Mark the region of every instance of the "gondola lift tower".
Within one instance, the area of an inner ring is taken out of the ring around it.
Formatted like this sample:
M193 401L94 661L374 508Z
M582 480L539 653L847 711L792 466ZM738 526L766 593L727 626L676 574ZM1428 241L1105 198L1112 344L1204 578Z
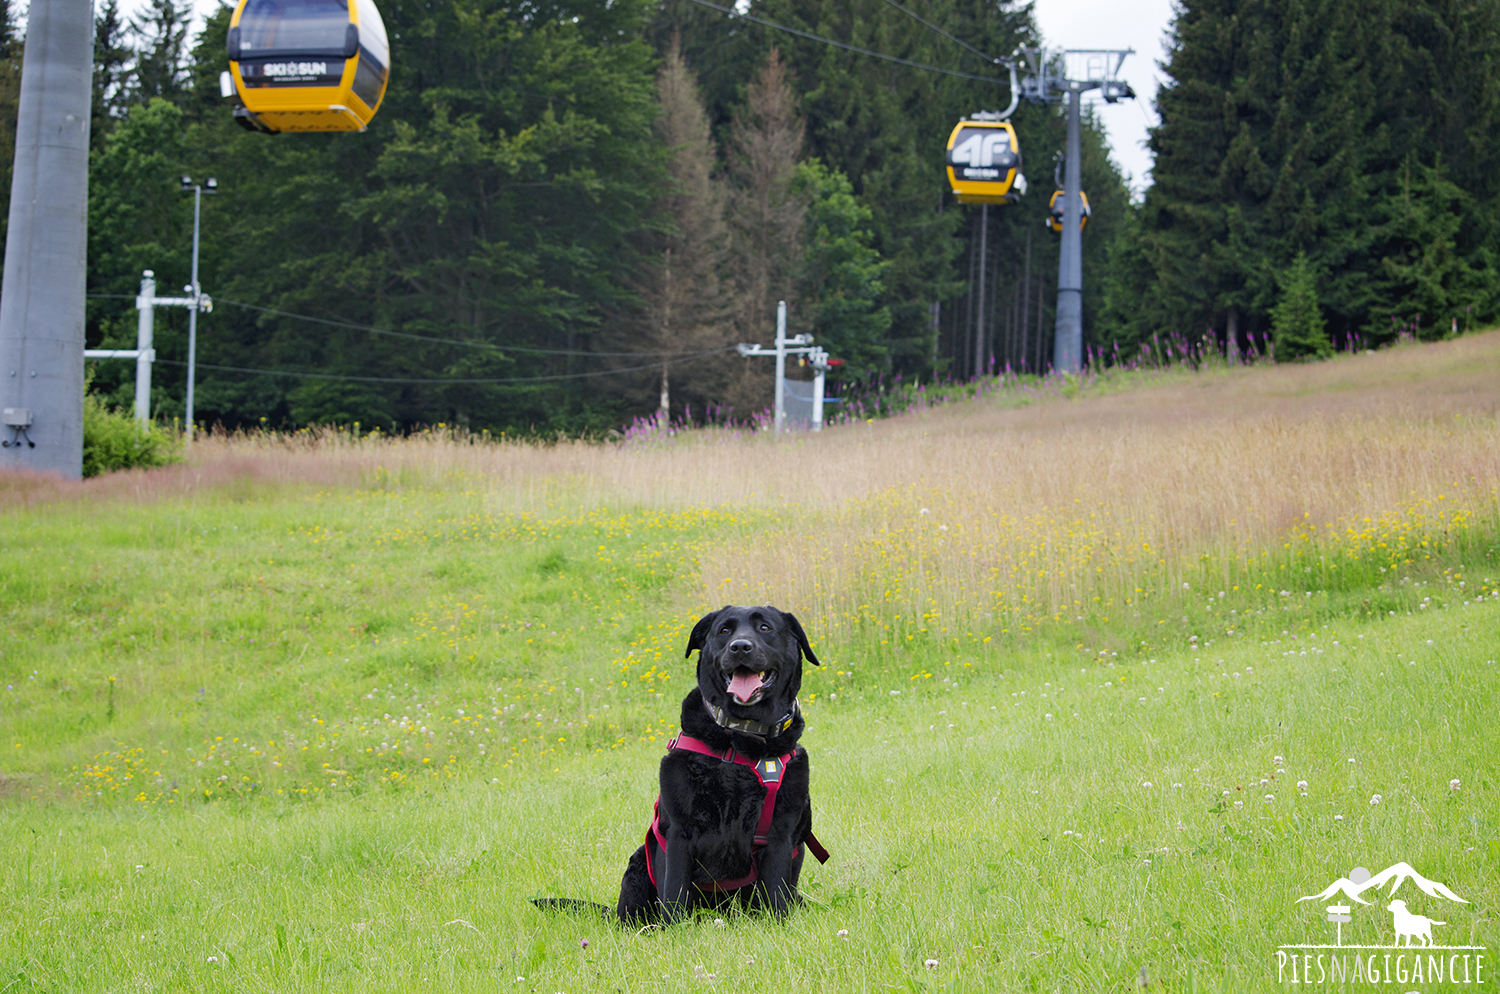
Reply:
M1107 103L1136 97L1130 85L1117 77L1124 60L1133 50L1090 50L1023 47L1019 50L1027 66L1021 86L1022 97L1037 105L1067 101L1066 148L1063 185L1064 201L1057 293L1054 370L1074 375L1081 370L1082 353L1081 170L1081 101L1083 93L1097 88Z

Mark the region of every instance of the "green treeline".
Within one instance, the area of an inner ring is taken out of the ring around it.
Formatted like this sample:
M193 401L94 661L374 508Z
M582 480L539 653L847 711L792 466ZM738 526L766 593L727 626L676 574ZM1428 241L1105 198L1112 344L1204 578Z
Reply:
M1500 38L1500 6L1439 0L1182 0L1165 66L1170 78L1159 94L1161 124L1151 135L1155 182L1112 246L1101 332L1129 349L1174 335L1221 349L1276 346L1278 360L1388 342L1403 333L1429 340L1496 317L1500 178L1495 169L1500 143L1500 80L1494 58Z
M1017 204L987 210L954 203L943 172L943 143L960 117L1009 103L1008 81L990 61L933 31L887 0L753 0L755 16L890 56L985 77L975 80L882 61L680 0L382 2L394 56L390 90L365 134L263 136L238 129L218 92L229 6L190 36L185 5L156 0L128 24L110 0L98 8L89 233L89 346L132 347L137 323L132 301L143 269L155 270L160 294L177 294L189 278L192 206L177 177L217 178L220 193L204 198L200 281L217 306L199 325L197 419L231 426L356 421L390 430L438 422L509 432L602 432L666 406L672 418L748 419L771 404L771 362L724 351L738 341L770 343L777 300L789 301L792 332L810 332L838 359L845 388L913 378L970 377L991 368L1046 369L1051 353L1058 241L1043 225L1064 130L1061 108L1022 105L1014 117L1031 191ZM1179 9L1155 133L1155 182L1134 205L1097 122L1085 113L1083 179L1094 211L1084 238L1086 345L1095 361L1132 360L1172 337L1201 349L1261 349L1278 336L1278 359L1385 341L1407 329L1427 338L1495 315L1494 143L1496 14L1489 6L1435 3L1184 0ZM918 2L902 5L989 56L1038 41L1028 3ZM183 412L186 314L158 310L153 410L168 419ZM22 47L0 0L0 157L8 173ZM121 406L134 395L129 363L98 362L93 389Z
M217 306L200 324L197 418L232 425L357 421L390 429L440 421L499 431L601 431L660 409L665 382L671 416L748 418L771 404L771 362L721 351L737 342L770 342L777 300L789 301L793 332L809 331L839 359L845 382L973 374L978 210L953 204L943 173L943 142L959 117L1008 103L1008 79L884 1L756 4L757 15L901 57L985 76L977 81L882 62L735 19L685 1L383 3L395 63L389 93L369 131L360 135L255 135L236 128L217 90L229 9L221 9L198 38L182 35L183 8L160 0L134 24L123 24L111 5L100 10L90 223L90 286L90 310L89 345L131 345L137 320L130 301L143 269L154 269L163 295L188 283L192 198L178 191L179 174L218 179L220 193L204 198L201 282ZM1024 107L1016 118L1037 185L1021 206L990 209L985 354L1021 349L1016 308L1027 290L1027 362L1034 369L1057 257L1042 224L1062 123L1054 109ZM1028 8L965 1L923 14L985 52L1007 53L1034 36ZM182 413L186 314L159 309L154 409L167 418ZM1119 227L1128 199L1092 125L1087 154L1098 228ZM128 404L134 385L128 364L101 362L93 382L116 403ZM447 341L438 342L301 321L236 303ZM1034 244L1031 288L1014 262L1029 233ZM259 375L247 369L329 374L343 379ZM1103 266L1105 242L1090 242L1090 264Z

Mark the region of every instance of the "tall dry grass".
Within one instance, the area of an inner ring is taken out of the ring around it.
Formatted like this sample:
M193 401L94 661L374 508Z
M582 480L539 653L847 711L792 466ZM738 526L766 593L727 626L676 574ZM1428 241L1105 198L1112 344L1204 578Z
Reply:
M565 514L600 506L677 509L733 503L777 510L774 519L723 531L700 552L697 601L765 601L795 606L826 630L927 618L937 626L1023 627L1067 612L1118 609L1196 578L1230 581L1260 557L1310 541L1322 556L1378 557L1480 522L1493 527L1500 477L1500 332L1435 345L1407 347L1304 366L1243 369L1110 381L1085 396L1019 407L983 400L786 440L708 430L645 444L537 443L486 439L440 430L397 439L332 430L209 436L195 444L188 465L68 484L15 476L4 480L11 507L44 501L203 499L234 486L425 487L478 491L491 512Z

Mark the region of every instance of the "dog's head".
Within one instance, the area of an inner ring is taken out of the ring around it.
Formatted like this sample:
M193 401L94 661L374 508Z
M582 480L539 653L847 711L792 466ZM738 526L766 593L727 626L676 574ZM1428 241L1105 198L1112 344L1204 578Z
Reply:
M777 720L788 712L800 689L803 657L815 665L820 665L798 620L792 615L767 606L727 606L700 619L692 629L685 656L699 649L697 670L698 686L705 701L737 715L769 723Z

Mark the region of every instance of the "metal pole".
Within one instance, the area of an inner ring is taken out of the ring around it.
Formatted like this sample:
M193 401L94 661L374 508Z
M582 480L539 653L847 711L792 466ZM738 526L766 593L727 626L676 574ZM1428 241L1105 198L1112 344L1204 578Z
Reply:
M55 473L74 480L82 475L85 299L86 283L88 162L92 95L93 35L92 6L89 0L32 0L29 11L20 91L0 311L0 403L5 409L0 467Z
M785 374L787 306L785 300L778 302L777 320L775 370L774 429L777 436L783 432L785 420Z
M140 286L140 293L137 300L138 316L138 335L136 369L136 390L134 411L136 419L149 427L153 337L154 302L156 285L153 270L144 270Z
M1081 89L1078 84L1069 84L1064 194L1065 207L1060 252L1055 339L1054 368L1059 372L1077 374L1081 368L1082 342L1081 200L1080 196L1081 180Z
M825 385L825 367L821 362L815 366L815 372L813 392L813 421L812 428L814 432L820 431L823 426L824 414Z
M1028 352L1028 332L1030 325L1032 231L1028 226L1023 281L1023 294L1020 324L1018 331L1019 343L1018 354L1020 358L1018 372L1024 371Z
M979 264L978 305L978 321L974 335L973 379L983 375L983 357L986 334L986 287L989 203L982 206Z
M200 297L200 290L198 278L199 232L201 197L201 184L194 186L194 221L190 295L192 302L190 306L185 422L187 442L192 442L195 434L194 413L194 396L196 345L196 331Z

